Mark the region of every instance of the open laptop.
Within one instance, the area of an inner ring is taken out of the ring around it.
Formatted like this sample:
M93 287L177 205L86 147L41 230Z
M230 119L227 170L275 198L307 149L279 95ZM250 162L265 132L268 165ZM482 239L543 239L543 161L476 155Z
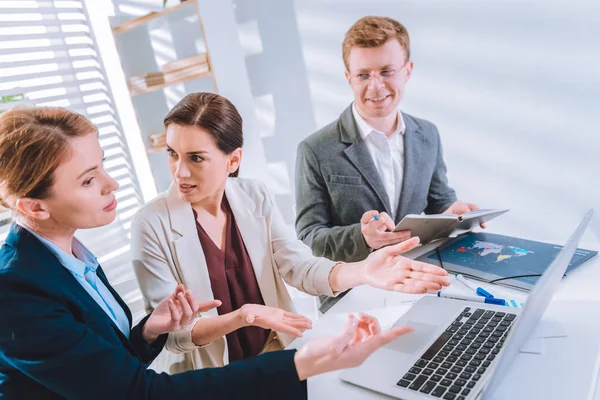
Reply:
M594 211L590 210L534 287L523 309L518 309L481 303L428 296L423 297L393 325L409 325L415 328L413 333L400 337L377 351L360 366L341 372L341 380L400 399L411 400L427 399L462 400L485 399L490 398L496 388L500 385L519 352L542 317L563 276L583 234L592 217Z

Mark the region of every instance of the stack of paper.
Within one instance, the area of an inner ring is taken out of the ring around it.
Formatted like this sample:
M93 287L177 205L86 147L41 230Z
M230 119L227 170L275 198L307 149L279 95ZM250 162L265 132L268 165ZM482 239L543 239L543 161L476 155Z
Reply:
M201 74L209 71L209 67L206 54L204 52L203 54L199 54L165 64L162 68L165 77L165 81L170 82L181 80L191 76Z
M150 138L151 145L154 150L161 151L165 149L166 145L166 135L164 132L159 134L149 135L149 140Z

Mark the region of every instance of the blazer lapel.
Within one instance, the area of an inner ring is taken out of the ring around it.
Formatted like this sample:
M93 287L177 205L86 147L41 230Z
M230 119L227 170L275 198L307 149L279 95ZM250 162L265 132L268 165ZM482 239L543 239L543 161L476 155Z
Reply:
M406 130L403 136L404 142L404 166L402 187L398 209L396 215L398 220L403 216L408 208L414 193L412 189L416 186L418 167L419 155L424 144L424 138L422 134L418 129L418 126L410 116L403 114L406 126Z
M341 115L339 121L339 128L342 142L350 145L344 151L345 155L354 166L363 176L367 183L377 195L384 206L386 212L392 216L391 208L388 196L380 176L376 168L368 149L359 132L359 129L353 117L351 105Z
M235 218L237 226L249 255L265 305L275 307L279 307L273 270L271 260L271 251L268 242L270 240L266 224L265 217L257 210L256 199L251 198L239 185L235 179L229 179L226 185L225 192Z
M213 300L214 296L212 290L205 257L198 236L193 212L190 204L181 200L178 196L175 186L172 184L168 190L167 195L167 206L169 214L171 228L176 237L172 244L176 266L180 271L181 280L187 288L190 288L199 301L206 301ZM202 314L207 316L216 317L218 314L216 307Z
M88 303L88 309L93 309L110 323L112 327L119 337L122 342L126 345L133 354L138 354L136 349L132 346L130 341L123 333L115 323L87 292L77 281L76 286L81 290L77 290L82 293L81 297ZM130 330L132 326L132 318L131 313L128 307L117 292L112 288L100 266L98 267L97 272L98 277L109 290L112 295L123 309L128 319ZM74 280L75 278L68 273L69 277L64 279Z
M109 282L101 266L97 267L97 274L98 276L119 304L125 313L128 319L130 330L132 326L132 317L130 309L120 296L112 286Z

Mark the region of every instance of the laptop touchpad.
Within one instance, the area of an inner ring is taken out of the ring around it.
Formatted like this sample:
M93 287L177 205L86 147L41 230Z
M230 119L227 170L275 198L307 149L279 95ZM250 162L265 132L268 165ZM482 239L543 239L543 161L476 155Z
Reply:
M431 341L431 336L439 326L424 323L415 321L408 321L400 325L407 325L413 327L414 331L408 334L401 336L385 346L390 349L407 353L412 353L422 348L423 346Z

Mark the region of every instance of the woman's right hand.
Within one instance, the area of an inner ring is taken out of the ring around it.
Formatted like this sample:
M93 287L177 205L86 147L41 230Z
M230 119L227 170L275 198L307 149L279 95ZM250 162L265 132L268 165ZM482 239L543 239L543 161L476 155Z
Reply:
M175 292L161 301L153 311L143 327L142 334L145 340L149 343L153 342L159 335L166 333L175 332L185 328L192 322L198 313L208 311L221 305L221 301L215 300L204 302L198 302L190 290L186 291L183 284L179 284L176 288Z
M378 322L374 317L364 314L357 318L350 313L348 323L340 336L317 338L307 342L295 353L294 360L299 380L304 380L312 376L336 370L355 367L361 364L376 350L400 336L414 331L410 326L399 326L382 332Z
M238 311L245 326L257 326L262 328L290 334L301 337L303 331L312 328L312 321L307 317L280 309L262 305L254 304L244 304Z

